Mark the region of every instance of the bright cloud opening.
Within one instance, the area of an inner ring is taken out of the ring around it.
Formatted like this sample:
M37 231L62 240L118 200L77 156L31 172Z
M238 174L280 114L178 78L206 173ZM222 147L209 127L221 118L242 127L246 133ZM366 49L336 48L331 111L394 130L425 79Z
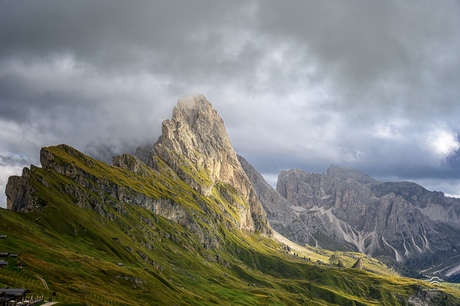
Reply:
M456 151L460 148L460 143L458 140L457 134L451 130L447 129L436 129L429 134L427 141L429 146L434 153L443 159Z

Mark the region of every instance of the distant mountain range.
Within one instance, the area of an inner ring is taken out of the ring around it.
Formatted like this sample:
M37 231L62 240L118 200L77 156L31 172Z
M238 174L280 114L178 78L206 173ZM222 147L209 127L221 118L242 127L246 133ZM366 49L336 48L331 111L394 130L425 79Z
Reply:
M242 158L237 156L230 142L222 119L204 96L199 95L179 101L170 119L163 122L161 137L153 144L137 148L135 155L124 154L114 157L113 166L90 157L65 144L43 148L40 153L41 167L24 168L22 176L10 176L6 189L8 211L0 208L0 254L17 254L7 258L0 274L0 286L27 288L34 293L51 297L64 305L370 305L460 305L460 288L440 284L442 291L425 281L401 277L382 260L355 251L398 260L403 264L438 265L440 260L455 259L458 242L458 209L456 202L410 183L395 185L380 183L359 172L334 166L325 174L309 174L299 170L282 171L276 191ZM94 148L105 159L114 151ZM293 242L312 245L303 248Z
M254 168L240 156L241 163L257 192L273 228L295 242L332 250L354 250L379 258L390 258L414 271L431 274L436 273L447 279L454 281L460 280L460 199L447 197L441 192L432 192L412 182L390 182L382 183L357 170L334 165L329 167L325 173L315 174L296 169L281 172L275 191Z

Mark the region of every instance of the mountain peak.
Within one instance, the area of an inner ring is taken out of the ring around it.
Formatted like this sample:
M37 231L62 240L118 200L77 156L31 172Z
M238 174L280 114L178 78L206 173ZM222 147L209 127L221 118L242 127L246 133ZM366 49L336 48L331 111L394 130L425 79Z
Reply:
M205 96L201 95L187 98L178 101L177 106L174 107L172 119L163 121L162 128L162 134L155 146L164 146L186 156L196 164L202 166L209 158L219 153L227 153L222 151L227 150L229 154L234 153L222 119ZM233 154L232 159L236 161L236 154ZM207 168L213 168L208 166Z
M172 118L163 122L162 127L162 135L154 146L154 150L161 158L167 158L168 153L166 151L173 151L185 157L189 160L197 167L202 169L208 173L213 183L219 181L234 184L237 173L240 166L228 136L222 119L204 95L199 95L179 100L176 107L174 108Z
M211 195L214 187L224 184L230 187L239 193L243 204L249 206L245 208L240 207L240 203L234 203L241 212L241 228L260 231L270 235L271 231L266 220L265 213L255 192L239 161L228 136L223 120L204 95L197 95L179 100L173 111L172 118L164 121L162 125L162 134L148 154L140 148L135 155L154 169L158 159L165 163L178 174L180 178L200 193L207 196Z
M326 170L326 174L329 176L345 180L350 179L352 179L362 184L367 185L372 185L380 183L368 175L360 171L353 168L337 165L333 164Z
M179 100L176 106L177 108L184 109L198 109L204 107L212 107L211 103L207 100L206 96L202 94L195 94L197 95L193 95L185 97Z
M177 105L174 107L172 120L178 121L185 120L192 127L201 116L202 119L206 118L209 120L217 120L222 122L222 120L219 116L216 111L211 104L204 95L200 94L199 95L191 96L182 99L178 101Z

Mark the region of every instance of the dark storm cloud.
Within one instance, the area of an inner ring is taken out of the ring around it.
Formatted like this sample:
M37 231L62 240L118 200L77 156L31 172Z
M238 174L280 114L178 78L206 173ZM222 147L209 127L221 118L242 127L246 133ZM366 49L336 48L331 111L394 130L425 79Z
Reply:
M207 69L209 65L222 65L224 69L226 62L232 63L228 42L239 39L240 32L244 30L237 25L241 22L247 23L248 19L245 15L246 6L239 6L236 2L188 1L139 1L134 5L125 1L87 1L67 3L60 1L40 1L25 5L9 2L3 10L0 20L0 38L7 45L1 50L2 57L18 55L22 58L34 58L41 57L46 60L57 54L68 54L106 73L137 73L147 71L157 73L183 73L194 74ZM229 27L229 22L235 24Z
M360 124L369 126L377 120L384 120L393 116L402 116L421 121L431 120L434 116L441 117L450 122L456 122L456 112L460 87L453 85L460 77L460 59L456 54L460 45L459 20L456 16L460 13L458 2L444 1L437 7L426 1L416 2L387 1L383 2L367 1L300 1L294 6L275 1L260 7L260 28L266 33L303 51L304 59L300 69L313 65L317 71L316 77L328 82L336 99L330 100L335 112L341 112L350 120L344 130L356 129L363 130ZM304 113L310 111L312 107L311 103L305 103ZM308 87L312 84L305 78L304 86Z
M24 156L23 161L5 160L0 176L20 171L20 167L37 161L40 146L68 143L80 149L97 152L99 142L115 151L137 145L154 142L159 135L162 120L168 118L175 103L180 97L201 92L205 94L223 118L235 148L268 177L273 178L281 169L295 167L321 173L332 163L349 165L383 179L416 179L440 187L444 186L453 194L460 194L457 171L460 166L456 157L460 145L458 138L460 59L457 55L460 48L460 5L458 1L441 1L434 4L430 1L199 1L55 1L0 1L0 152L5 156Z
M178 98L203 88L203 83L214 85L224 83L233 75L235 80L246 74L249 64L258 57L255 48L247 40L238 25L229 27L229 22L240 22L248 19L245 12L246 6L239 9L230 9L235 3L222 3L217 5L208 1L190 2L165 1L155 2L145 1L132 4L122 1L108 3L103 1L89 1L77 3L64 3L60 1L42 1L25 5L17 2L5 2L0 13L0 40L2 44L0 51L0 92L2 99L0 116L6 119L24 121L30 120L30 113L41 113L45 116L60 117L66 113L86 125L93 125L94 121L87 117L103 108L112 123L121 115L127 113L120 109L126 105L143 101L142 106L146 109L153 106L157 109L170 109ZM243 54L249 61L235 60ZM170 101L161 101L166 91ZM83 116L82 121L74 115L79 113ZM139 107L139 114L147 113Z

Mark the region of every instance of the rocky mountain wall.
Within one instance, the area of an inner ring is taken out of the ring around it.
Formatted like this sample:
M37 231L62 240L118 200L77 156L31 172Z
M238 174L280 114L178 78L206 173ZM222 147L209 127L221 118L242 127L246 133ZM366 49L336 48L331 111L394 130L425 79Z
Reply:
M281 224L285 230L284 235L296 242L334 250L356 250L372 256L387 256L418 270L431 268L436 266L441 270L452 271L450 264L444 266L449 259L458 257L457 251L460 247L460 224L459 219L460 199L449 198L438 192L431 192L414 183L406 182L381 183L356 170L333 165L325 173L319 174L310 173L297 169L282 171L279 176L276 191L264 181L262 176L246 162L244 168L256 189L267 212L270 223L276 228ZM284 208L283 213L269 213L279 211Z

